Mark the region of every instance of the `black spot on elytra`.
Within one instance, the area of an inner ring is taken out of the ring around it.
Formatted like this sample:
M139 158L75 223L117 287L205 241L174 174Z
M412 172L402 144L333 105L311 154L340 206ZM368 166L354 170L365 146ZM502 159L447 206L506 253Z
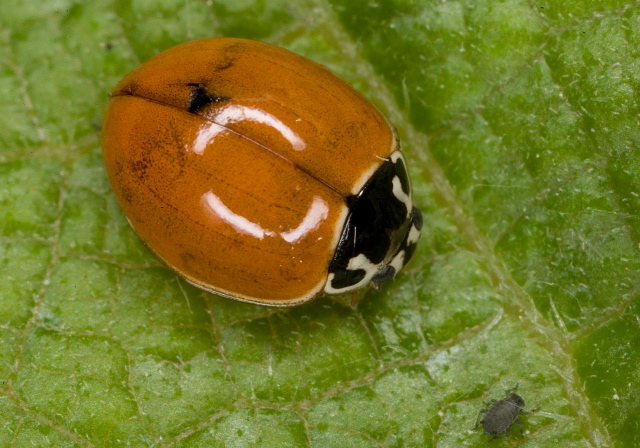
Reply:
M153 169L154 162L154 158L151 152L147 151L141 151L140 156L133 160L129 161L128 168L132 175L137 179L142 180L146 178L149 170Z
M122 185L120 189L120 196L122 200L130 204L134 201L135 197L134 193L129 188L124 185Z
M127 85L125 89L123 91L119 92L119 94L124 95L135 95L136 91L138 90L138 86L135 82L131 82L131 83Z
M184 265L190 265L196 257L192 254L187 252L181 252L179 255L180 258Z
M215 66L213 70L214 72L218 73L226 70L234 66L235 62L235 58L225 58L225 60L220 64Z
M224 53L226 57L235 57L236 54L242 54L247 46L248 44L244 41L239 41L227 46L224 50Z
M132 173L136 178L141 180L145 178L147 174L147 172L151 165L149 161L144 159L140 159L130 163L130 169Z
M210 104L227 101L231 98L208 93L204 84L200 83L190 83L187 85L194 88L191 91L189 101L187 107L188 112L197 114L200 110Z

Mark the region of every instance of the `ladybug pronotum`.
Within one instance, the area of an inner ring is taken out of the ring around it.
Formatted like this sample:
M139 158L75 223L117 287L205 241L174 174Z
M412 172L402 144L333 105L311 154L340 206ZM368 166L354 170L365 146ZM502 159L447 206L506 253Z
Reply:
M323 293L340 293L390 280L413 256L422 226L422 215L413 205L408 172L394 131L377 109L343 81L322 66L289 51L263 43L241 39L215 38L185 43L158 54L126 76L113 90L104 118L103 147L106 170L117 199L135 232L157 257L187 281L207 291L238 300L267 305L284 306L302 304Z

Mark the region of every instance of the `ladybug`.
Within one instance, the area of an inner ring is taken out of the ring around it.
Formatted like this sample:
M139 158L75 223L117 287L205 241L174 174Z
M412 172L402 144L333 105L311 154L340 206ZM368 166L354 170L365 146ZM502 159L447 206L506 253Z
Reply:
M107 174L118 201L136 234L160 260L194 286L229 298L266 305L283 306L302 304L324 293L341 293L388 281L412 258L422 227L422 214L413 204L407 168L394 130L382 115L354 89L324 67L287 50L256 41L228 38L212 38L185 43L160 53L124 77L111 93L103 124L103 153Z

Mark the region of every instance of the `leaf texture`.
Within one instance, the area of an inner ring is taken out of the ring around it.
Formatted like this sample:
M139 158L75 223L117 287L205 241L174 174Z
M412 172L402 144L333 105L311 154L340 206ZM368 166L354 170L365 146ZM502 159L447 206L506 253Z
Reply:
M639 81L640 3L617 0L502 0L305 0L181 1L103 0L90 2L3 0L0 4L0 279L0 447L448 447L473 446L582 447L637 447L640 428L640 305L638 301L640 278ZM233 302L193 288L164 268L135 237L113 196L101 161L100 124L109 89L126 73L156 53L186 40L218 36L246 37L284 46L330 67L374 102L398 128L413 176L415 200L425 215L425 228L415 260L401 276L378 291L364 291L357 309L349 306L349 297L327 297L294 309L274 309ZM514 426L511 438L494 441L472 428L485 400L500 399L515 383L528 408L540 410L523 418L524 431Z

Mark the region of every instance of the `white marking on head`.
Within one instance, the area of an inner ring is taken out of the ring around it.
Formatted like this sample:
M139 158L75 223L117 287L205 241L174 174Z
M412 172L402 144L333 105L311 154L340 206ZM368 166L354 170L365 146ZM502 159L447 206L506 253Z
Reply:
M421 232L421 231L417 229L415 225L412 225L407 239L407 246L417 243L419 239Z
M403 155L401 151L397 150L398 151L395 151L391 154L390 159L394 164L397 163L398 160L401 159L404 166L405 165L406 166Z
M394 176L392 180L393 193L395 197L405 205L407 210L407 217L411 213L412 207L412 201L409 195L406 194L402 189L401 181L398 176Z
M370 282L373 276L379 271L380 265L373 264L364 254L359 254L355 257L350 259L346 269L353 271L360 270L365 270L365 276L357 283L353 285L349 285L342 288L333 288L331 284L335 276L335 273L330 273L324 291L329 294L333 294L342 293L358 289Z
M373 264L364 254L359 254L355 257L350 259L346 269L353 270L363 270L368 273L373 271L374 273L378 271L377 265Z
M388 264L388 265L392 266L395 270L395 271L396 276L399 271L403 268L405 261L405 251L401 249L394 257Z
M409 192L407 195L402 189L402 184L399 177L396 175L392 180L393 193L395 197L406 205L408 214L410 214L413 206L411 196L412 194L410 182L409 185ZM403 166L405 172L408 176L407 166L402 152L398 150L391 154L390 159L395 165L399 163Z
M328 294L336 294L348 291L350 289L336 289L331 286L332 282L335 277L335 273L329 273L324 289L324 292Z

